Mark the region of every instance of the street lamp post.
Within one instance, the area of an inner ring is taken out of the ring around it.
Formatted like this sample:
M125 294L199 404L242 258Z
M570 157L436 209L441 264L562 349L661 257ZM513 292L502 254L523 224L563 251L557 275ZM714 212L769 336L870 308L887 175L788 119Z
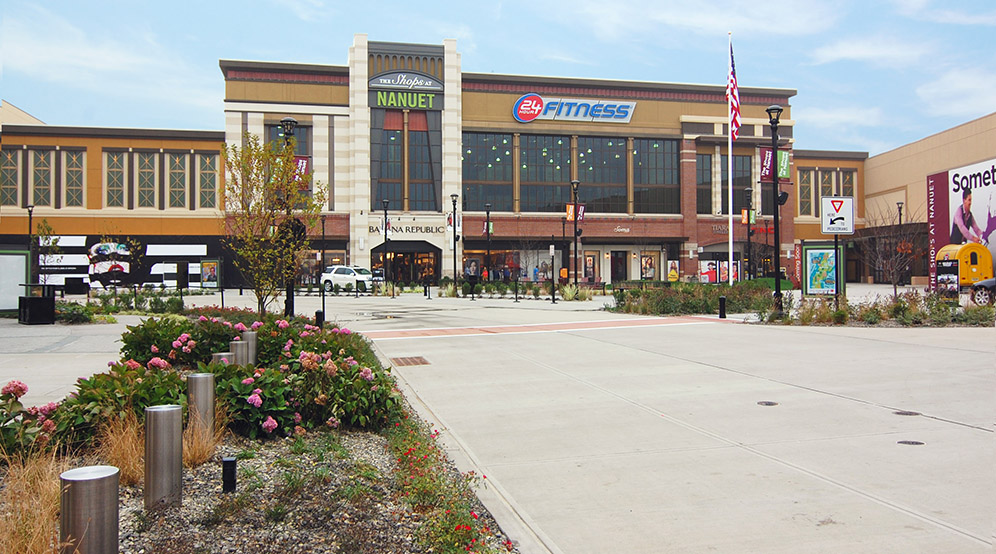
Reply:
M901 226L902 224L902 211L904 203L903 201L897 201L896 203L898 211L898 222Z
M390 288L392 298L394 298L394 292L393 287L390 286L390 278L391 274L390 269L389 246L388 221L388 213L389 199L383 199L382 203L384 214L384 223L383 227L384 235L384 249L385 285Z
M578 231L577 227L578 217L578 190L580 182L579 180L572 180L570 183L571 185L573 201L573 213L574 235L574 249L573 256L574 282L576 289L578 286Z
M453 238L453 276L454 290L458 290L457 256L457 243L458 239L457 232L457 206L458 194L453 193L451 197L453 209L452 216Z
M324 272L325 266L325 232L326 214L320 214L322 233L321 260L319 264L319 281L321 281L321 276ZM319 283L321 294L323 319L326 312L325 287L324 283L320 282Z
M903 201L898 201L896 202L898 213L898 222L899 226L898 233L900 237L902 236L902 231L901 227L902 223L902 211L904 203ZM901 285L905 283L905 272L902 267L900 270L899 280ZM901 238L897 241L897 247L899 242Z
M488 280L493 280L493 270L491 262L491 235L490 214L492 203L485 203L486 213L486 222L487 244L487 260L485 266L488 273Z
M295 312L294 301L294 272L287 272L289 273L286 285L285 316L292 318ZM286 149L292 148L293 134L298 122L292 117L286 117L281 120L280 124L282 129ZM288 218L286 231L292 233L296 231L296 227L291 222L289 216L291 215L293 207L288 198L284 197L285 209Z
M561 243L562 255L561 254L562 265L565 269L568 265L566 255L567 254L566 231L566 216L561 216L562 228L562 239Z
M748 186L745 190L747 215L747 239L745 272L746 280L750 280L752 278L751 267L752 260L751 243L751 235L752 229L751 225L752 199L752 189Z
M28 205L26 208L28 212L28 223L29 269L29 282L33 285L37 280L35 272L35 247L33 235L33 215L34 205Z
M780 242L779 217L780 195L778 171L778 128L780 115L784 111L780 105L772 105L767 108L771 130L772 146L772 167L771 165L773 217L775 274L775 289L774 298L775 310L780 318L783 314L783 307L781 287Z

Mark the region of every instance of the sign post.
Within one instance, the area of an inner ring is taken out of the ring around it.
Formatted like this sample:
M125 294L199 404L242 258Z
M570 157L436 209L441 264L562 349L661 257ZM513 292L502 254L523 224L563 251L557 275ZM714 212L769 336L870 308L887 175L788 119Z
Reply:
M850 235L854 233L854 210L853 197L822 197L821 202L821 230L823 234L834 234L834 261L835 271L834 275L835 283L834 292L835 310L839 310L839 297L841 278L841 273L839 255L839 234L846 234Z

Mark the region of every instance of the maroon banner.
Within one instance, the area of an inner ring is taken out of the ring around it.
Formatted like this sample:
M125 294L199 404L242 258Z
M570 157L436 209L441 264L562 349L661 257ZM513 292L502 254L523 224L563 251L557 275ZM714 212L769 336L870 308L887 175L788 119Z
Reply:
M929 284L930 290L937 290L937 272L936 253L942 247L948 244L950 239L949 196L948 189L949 175L947 171L927 176L927 220L928 226Z

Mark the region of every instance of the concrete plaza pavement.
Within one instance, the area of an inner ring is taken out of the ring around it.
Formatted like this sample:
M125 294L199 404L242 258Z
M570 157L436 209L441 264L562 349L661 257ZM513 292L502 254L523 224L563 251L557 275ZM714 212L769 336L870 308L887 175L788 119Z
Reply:
M992 328L909 329L758 326L706 318L644 318L600 311L600 303L495 300L440 299L408 294L400 298L326 298L329 320L368 334L385 362L422 356L426 363L394 368L416 410L442 432L441 437L459 467L487 476L480 497L525 553L686 552L992 552L996 500L993 437L996 347ZM0 379L21 378L30 385L28 405L63 398L77 378L101 370L116 354L127 316L118 325L21 327L11 320L0 320ZM298 313L313 313L321 301L315 297L297 297ZM226 294L226 305L252 305L251 297ZM188 298L195 304L218 304L218 295Z

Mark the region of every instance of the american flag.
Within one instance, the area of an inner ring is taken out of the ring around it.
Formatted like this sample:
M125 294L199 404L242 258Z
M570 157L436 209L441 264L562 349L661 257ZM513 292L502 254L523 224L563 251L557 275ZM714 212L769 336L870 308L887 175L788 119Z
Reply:
M727 99L730 109L730 130L733 140L738 139L738 132L741 125L740 114L740 104L736 73L733 53L732 42L730 45L730 68L729 79L726 94Z

